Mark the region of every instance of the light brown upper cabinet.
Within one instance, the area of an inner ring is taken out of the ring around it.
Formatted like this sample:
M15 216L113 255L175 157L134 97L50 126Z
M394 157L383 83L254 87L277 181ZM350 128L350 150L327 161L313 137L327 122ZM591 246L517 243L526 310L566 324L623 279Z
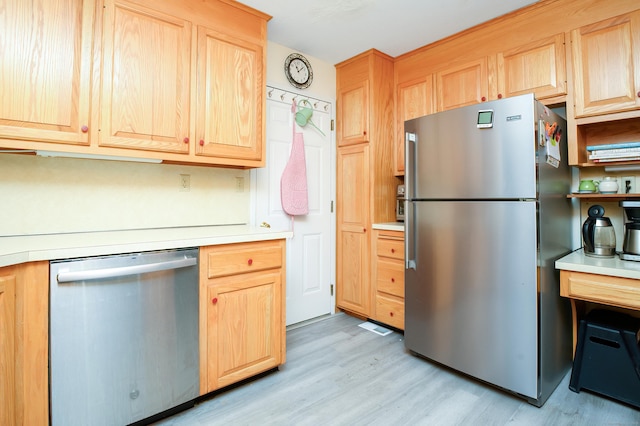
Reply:
M581 117L640 109L640 10L579 28L571 31L575 93L575 117Z
M339 116L338 121L338 133L337 138L338 142L338 146L350 145L369 141L369 80L358 81L355 85L345 87L341 87L338 94L341 107L338 111Z
M65 153L143 158L173 163L214 165L246 168L263 166L265 149L264 88L265 81L266 27L269 16L235 1L219 0L53 0L33 3L16 0L9 0L0 7L2 77L0 81L0 147L14 149L47 150Z
M196 150L197 155L260 161L263 157L262 110L264 81L262 60L264 53L261 45L221 33L205 27L198 27L198 75L196 137L197 141Z
M437 111L443 111L487 101L489 97L488 63L488 59L484 57L445 69L436 73L437 107Z
M527 93L534 93L537 99L543 99L566 94L566 68L564 35L563 33L502 52L497 55L498 87L498 98L515 96Z
M404 175L405 168L404 161L405 157L404 146L404 121L430 114L435 112L434 103L435 97L433 83L433 75L429 74L428 76L397 85L397 133L396 144L394 152L394 172L396 176Z
M4 0L1 7L0 20L1 35L0 62L2 69L0 85L0 138L21 141L39 140L56 143L82 145L89 145L91 74L91 64L94 23L95 0L52 0L36 2L29 2L22 0Z
M103 48L103 84L101 103L101 128L98 145L136 149L180 153L189 153L190 92L191 22L162 12L162 2L157 4L157 11L127 2L110 0L105 2Z

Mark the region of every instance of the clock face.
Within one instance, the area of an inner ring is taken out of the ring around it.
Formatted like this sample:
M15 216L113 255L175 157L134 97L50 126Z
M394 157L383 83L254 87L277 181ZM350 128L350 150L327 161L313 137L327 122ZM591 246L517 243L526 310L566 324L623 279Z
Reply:
M309 87L313 78L313 73L309 61L303 56L295 53L288 56L286 60L284 69L288 80L295 87L303 89Z

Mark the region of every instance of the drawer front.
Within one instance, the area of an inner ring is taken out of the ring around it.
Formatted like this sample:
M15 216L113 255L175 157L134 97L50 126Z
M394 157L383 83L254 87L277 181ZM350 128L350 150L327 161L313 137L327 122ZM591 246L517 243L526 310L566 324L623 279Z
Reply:
M403 261L404 259L404 244L403 240L386 239L382 238L378 238L376 248L378 256L391 258L396 259Z
M404 264L400 261L382 258L378 258L377 265L377 279L376 284L377 291L388 293L404 299Z
M396 328L404 330L404 302L385 297L382 295L378 294L376 298L376 320Z
M207 273L207 278L212 278L278 268L283 267L283 243L279 240L274 241L270 241L213 246L209 250L206 257Z
M560 292L561 296L626 308L636 309L640 309L640 280L585 273L565 271L561 271L561 285Z

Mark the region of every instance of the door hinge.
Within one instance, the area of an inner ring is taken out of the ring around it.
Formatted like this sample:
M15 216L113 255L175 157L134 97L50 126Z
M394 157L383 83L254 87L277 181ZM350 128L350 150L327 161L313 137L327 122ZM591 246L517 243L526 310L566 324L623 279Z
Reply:
M331 201L330 212L333 213L334 211L334 202L333 200Z
M335 295L334 294L334 286L332 283L330 286L331 296Z
M334 129L334 121L335 120L331 119L331 128L330 128L332 132Z

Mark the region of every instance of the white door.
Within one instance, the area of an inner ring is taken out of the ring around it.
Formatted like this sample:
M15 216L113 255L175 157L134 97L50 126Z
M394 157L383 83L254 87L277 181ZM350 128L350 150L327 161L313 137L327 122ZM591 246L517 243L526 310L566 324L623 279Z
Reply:
M294 121L291 109L292 98L296 94L276 89L266 100L266 125L267 155L266 168L256 169L255 223L267 222L272 228L293 230L293 237L287 241L286 288L286 324L290 325L321 316L333 312L331 286L334 281L334 255L332 233L332 189L333 177L332 156L331 103L309 99L315 110L310 120L323 132L324 136L309 123L303 128L296 126L296 130L303 133L306 163L309 209L308 215L291 217L284 212L281 205L280 180L289 158L292 142L292 128ZM298 100L307 98L297 95Z

